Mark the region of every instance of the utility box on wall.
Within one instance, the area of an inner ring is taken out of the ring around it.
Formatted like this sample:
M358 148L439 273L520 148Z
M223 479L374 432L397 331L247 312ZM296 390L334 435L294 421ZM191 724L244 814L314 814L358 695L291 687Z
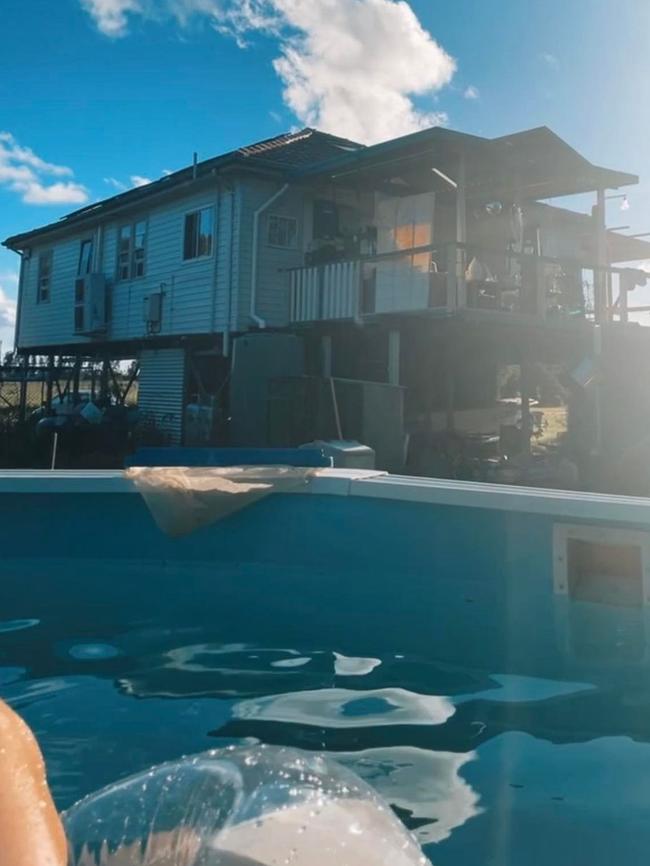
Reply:
M301 376L304 370L304 347L302 338L287 334L261 332L241 336L234 341L233 348L232 370L230 382L230 437L232 445L262 447L271 446L268 435L268 398L270 381L278 377Z

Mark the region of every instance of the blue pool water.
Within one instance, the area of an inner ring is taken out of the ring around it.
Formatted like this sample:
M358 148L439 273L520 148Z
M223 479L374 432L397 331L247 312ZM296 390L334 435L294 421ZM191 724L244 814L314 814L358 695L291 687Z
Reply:
M645 643L649 625L644 609L571 601L554 595L550 549L553 518L523 513L322 496L278 496L177 542L160 536L138 497L85 497L24 497L22 509L0 504L0 520L13 526L10 548L0 567L0 694L25 716L42 743L57 804L63 809L88 792L152 764L223 745L256 741L331 752L371 783L418 836L432 862L441 866L566 866L645 862L650 848L650 667ZM35 533L34 514L50 515Z

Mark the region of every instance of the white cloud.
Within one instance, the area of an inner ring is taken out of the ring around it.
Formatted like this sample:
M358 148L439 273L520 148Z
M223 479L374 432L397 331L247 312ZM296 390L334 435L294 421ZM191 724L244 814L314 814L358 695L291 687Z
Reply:
M109 176L104 178L104 183L111 187L119 192L125 191L129 189L146 185L153 181L149 178L138 175L130 175L128 184L118 179Z
M127 27L128 15L140 13L144 11L141 3L136 0L81 0L82 5L96 21L98 27L105 35L114 37L123 35Z
M14 332L17 306L15 296L17 292L18 280L18 273L14 271L7 271L0 273L0 341L2 344L2 355L13 347L14 341Z
M47 162L39 157L29 148L24 147L19 144L11 133L5 132L0 132L0 141L11 154L13 159L22 164L40 172L57 176L71 176L73 173L69 167L61 166Z
M16 300L8 295L6 291L0 285L0 329L14 326L16 317Z
M10 285L13 289L17 289L19 277L18 271L6 271L4 272L0 272L0 286L6 287Z
M39 205L72 204L82 204L88 201L88 193L85 187L73 182L59 182L44 186L40 181L36 180L26 185L22 191L22 199L25 203Z
M30 149L19 144L11 133L0 131L0 185L19 194L25 203L38 205L61 204L84 204L88 199L88 192L85 187L73 180L49 182L49 177L73 177L73 171L69 167L58 165L45 161Z
M121 181L113 177L106 177L103 179L105 184L119 191L124 191L127 189L127 185Z
M242 47L250 35L259 32L275 34L279 41L279 55L272 64L282 83L284 102L302 123L370 143L446 122L446 114L415 103L414 99L428 100L450 82L457 64L422 26L409 4L401 0L226 0L81 0L101 31L110 36L123 36L127 31L130 17L138 15L148 18L156 18L166 14L183 26L193 17L203 17L217 32L231 34Z
M480 93L477 87L473 85L469 85L464 89L463 93L463 97L468 100L478 100L480 97Z
M543 52L540 54L540 58L545 64L554 69L557 69L559 66L559 60L557 56L549 52Z

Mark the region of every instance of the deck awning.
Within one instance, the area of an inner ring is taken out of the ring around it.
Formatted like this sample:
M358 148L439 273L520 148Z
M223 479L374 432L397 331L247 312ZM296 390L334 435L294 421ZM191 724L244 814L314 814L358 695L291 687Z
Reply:
M382 190L391 189L396 195L431 190L449 190L449 185L434 169L455 180L461 158L465 163L467 196L471 198L493 197L508 200L539 200L588 192L598 189L610 189L639 183L636 175L595 166L549 129L542 127L496 139L487 139L437 127L360 150L295 173L293 177L312 182L362 185Z

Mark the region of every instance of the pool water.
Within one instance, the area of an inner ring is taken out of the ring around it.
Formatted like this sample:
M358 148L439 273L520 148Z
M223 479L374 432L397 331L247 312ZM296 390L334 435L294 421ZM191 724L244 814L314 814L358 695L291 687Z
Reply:
M434 864L600 864L645 862L650 838L647 804L650 798L650 694L647 675L637 669L632 677L589 665L590 675L570 681L550 664L522 673L521 659L484 647L488 668L477 665L471 625L479 599L466 599L469 667L460 646L452 659L387 644L385 635L375 645L363 628L336 640L304 639L305 630L267 621L262 604L237 624L209 586L215 576L207 564L143 575L143 565L122 563L118 572L107 573L108 564L76 560L74 574L49 561L30 573L17 565L3 574L0 632L0 693L31 723L44 749L55 799L62 809L89 792L130 773L182 755L242 741L272 743L333 752L380 791L406 825L415 831ZM611 610L611 628L626 640L626 612Z
M553 520L522 513L503 515L480 509L417 506L313 496L308 507L291 496L267 502L179 542L160 537L139 500L95 502L81 522L79 497L59 497L47 523L30 539L27 515L19 548L31 556L5 557L0 567L0 694L25 716L43 746L56 803L63 810L87 793L153 764L224 745L258 742L331 752L375 787L418 838L436 866L590 866L645 863L650 846L650 670L646 637L650 632L647 609L568 600L553 593L551 542Z

